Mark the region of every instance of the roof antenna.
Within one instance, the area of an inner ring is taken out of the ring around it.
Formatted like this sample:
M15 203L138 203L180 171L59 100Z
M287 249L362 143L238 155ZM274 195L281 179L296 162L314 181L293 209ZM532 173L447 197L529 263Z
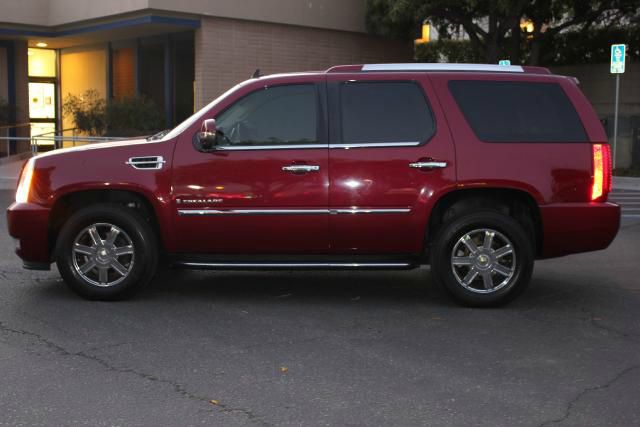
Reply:
M260 69L258 69L260 68L256 69L254 73L252 74L251 78L258 78L262 76L264 74L262 74Z

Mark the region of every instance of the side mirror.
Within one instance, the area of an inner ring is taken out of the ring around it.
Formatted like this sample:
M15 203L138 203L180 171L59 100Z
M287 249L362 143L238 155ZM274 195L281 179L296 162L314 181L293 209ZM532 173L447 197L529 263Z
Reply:
M218 136L219 132L217 129L215 119L207 119L202 122L201 129L197 136L199 144L203 149L207 150L211 149L217 145L218 141Z

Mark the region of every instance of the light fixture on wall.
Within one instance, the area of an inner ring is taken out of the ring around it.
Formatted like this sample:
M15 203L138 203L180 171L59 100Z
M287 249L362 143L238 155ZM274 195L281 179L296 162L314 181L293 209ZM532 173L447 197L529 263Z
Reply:
M420 44L427 43L431 40L430 33L430 26L429 22L426 20L422 22L421 33L421 38L417 39L414 40L415 44Z
M39 42L35 44L37 45L36 46L40 48L45 48L49 45L45 42Z
M520 27L522 32L525 36L527 39L531 39L533 37L534 29L535 31L535 26L532 20L523 18L520 23Z

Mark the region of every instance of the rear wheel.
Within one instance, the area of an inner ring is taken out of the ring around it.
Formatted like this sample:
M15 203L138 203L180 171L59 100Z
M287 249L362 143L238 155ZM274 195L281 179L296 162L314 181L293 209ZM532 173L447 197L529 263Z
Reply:
M431 269L436 280L461 304L476 307L496 306L506 303L524 291L531 277L534 261L532 243L523 226L513 218L497 211L482 211L460 215L452 219L444 225L435 240L431 253Z
M129 296L140 289L152 279L156 271L158 258L157 241L152 229L144 218L136 212L118 205L102 204L80 210L70 217L61 230L56 250L56 260L59 271L70 288L85 298L104 300L120 299Z

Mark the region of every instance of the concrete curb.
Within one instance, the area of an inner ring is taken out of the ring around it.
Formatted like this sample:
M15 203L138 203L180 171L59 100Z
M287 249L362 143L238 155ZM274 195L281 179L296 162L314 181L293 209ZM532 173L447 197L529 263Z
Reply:
M640 177L623 177L613 176L613 190L619 189L624 190L636 190L640 191Z

